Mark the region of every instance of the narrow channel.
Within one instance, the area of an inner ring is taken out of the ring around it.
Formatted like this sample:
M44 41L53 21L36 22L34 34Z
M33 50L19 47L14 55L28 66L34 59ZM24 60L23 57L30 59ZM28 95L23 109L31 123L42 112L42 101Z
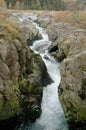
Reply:
M65 118L63 110L59 101L58 92L58 88L60 81L61 77L60 75L60 71L59 67L60 65L48 52L48 48L51 44L51 41L49 41L48 36L45 29L44 29L37 24L34 20L37 19L37 16L32 14L25 14L25 16L23 16L23 20L27 18L27 19L31 19L31 20L34 25L39 31L42 36L42 39L40 40L36 40L31 47L31 49L35 51L35 53L38 53L42 58L47 68L47 70L50 76L54 82L47 86L43 88L43 96L41 105L42 113L40 117L40 118L37 119L35 123L34 122L31 126L27 126L22 130L68 130L68 126ZM22 128L18 129L21 130L21 129Z

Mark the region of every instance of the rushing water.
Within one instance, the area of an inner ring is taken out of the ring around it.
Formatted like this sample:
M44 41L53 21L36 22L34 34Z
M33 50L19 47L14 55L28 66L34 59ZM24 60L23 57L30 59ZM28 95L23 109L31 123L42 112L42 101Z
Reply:
M31 126L27 126L24 128L20 127L19 130L68 130L68 127L65 119L63 110L62 109L61 105L59 101L58 92L58 88L60 81L61 76L60 75L59 67L59 63L57 63L57 62L48 52L48 47L49 47L51 43L48 38L48 35L46 34L46 30L42 28L37 24L33 21L38 18L36 17L38 16L31 14L25 14L19 19L22 21L26 19L31 19L31 20L34 25L39 31L42 36L42 40L36 40L31 47L35 52L40 54L43 60L44 61L47 68L48 72L53 80L54 82L49 85L45 87L44 86L43 92L43 96L41 105L42 113L40 117L40 118L37 119L35 123L34 122Z

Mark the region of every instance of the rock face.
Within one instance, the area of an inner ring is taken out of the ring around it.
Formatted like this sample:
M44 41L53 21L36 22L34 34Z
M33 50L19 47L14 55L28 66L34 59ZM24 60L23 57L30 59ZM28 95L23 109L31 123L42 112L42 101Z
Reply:
M60 87L60 99L62 103L65 113L67 119L70 124L71 127L76 130L76 129L80 128L80 130L85 130L86 128L86 40L84 44L84 42L82 42L82 36L81 39L76 39L79 41L74 43L73 43L70 48L69 55L62 61L61 66L61 75L62 77Z
M50 24L47 29L48 37L49 35L49 40L53 42L57 40L58 36L56 28L54 24Z
M51 23L47 26L47 30L49 37L49 39L53 41L50 47L49 46L49 51L57 60L61 62L61 68L60 66L61 74L61 82L59 88L59 97L63 108L65 113L66 118L70 126L70 129L75 130L86 130L86 30L84 29L80 29L76 27L74 27L67 23L59 22L53 22L51 19L52 23ZM55 39L51 39L55 37ZM57 36L55 35L58 34Z
M61 68L60 66L61 72L61 81L59 89L59 94L60 100L62 104L68 123L69 121L70 127L74 130L78 130L76 129L85 130L86 128L86 34L86 30L79 29L75 27L75 28L65 23L64 22L64 26L60 23L56 23L56 28L58 35L58 39L52 43L51 47L49 48L49 52L56 57L56 59L60 61L61 63Z
M37 21L40 25L41 26L45 28L48 28L46 27L50 24L51 20L51 15L48 13L44 13L46 14L40 15L38 16L38 20Z
M9 15L11 17L6 17L11 20L11 22L10 27L6 26L10 23L5 23L5 27L3 29L3 25L0 29L1 29L0 36L0 128L4 129L5 127L9 127L9 129L13 129L14 126L18 119L21 119L21 121L30 120L34 121L36 118L40 116L41 110L40 105L41 107L41 103L43 88L43 86L49 84L47 83L51 83L51 80L47 72L46 66L45 65L41 58L38 54L34 54L34 52L29 48L29 44L34 40L39 38L39 33L31 23L32 22L28 21L20 22L15 16ZM16 25L17 23L17 27L15 26L14 25L14 21ZM17 35L15 33L16 31ZM13 21L13 26L12 24ZM45 76L45 81L44 79ZM12 123L12 128L11 126Z
M85 70L86 64L86 60L85 62L86 54L86 50L85 52L81 52L81 53L76 55L73 57L65 59L61 64L61 73L62 77L60 87L60 99L62 103L65 113L67 120L70 124L73 129L75 129L80 128L81 130L86 129L86 68Z

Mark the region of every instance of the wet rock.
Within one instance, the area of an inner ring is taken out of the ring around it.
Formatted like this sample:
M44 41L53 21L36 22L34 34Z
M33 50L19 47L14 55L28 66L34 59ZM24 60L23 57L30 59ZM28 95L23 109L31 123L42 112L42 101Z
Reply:
M41 76L42 80L41 78L43 86L47 86L48 84L52 83L52 80L49 75L47 71L47 69L44 63L40 57L38 56L40 55L36 55L35 61L40 68L41 74L42 72ZM38 62L39 60L39 64Z
M57 42L52 42L50 48L49 46L48 50L50 53L58 51L58 42L56 41Z
M56 59L60 62L64 60L66 57L66 53L65 55L64 51L58 51L56 55Z
M49 40L53 42L57 40L58 36L56 28L54 24L55 23L51 24L47 27L47 31L49 38Z
M44 55L44 58L47 60L49 60L49 57L46 55Z

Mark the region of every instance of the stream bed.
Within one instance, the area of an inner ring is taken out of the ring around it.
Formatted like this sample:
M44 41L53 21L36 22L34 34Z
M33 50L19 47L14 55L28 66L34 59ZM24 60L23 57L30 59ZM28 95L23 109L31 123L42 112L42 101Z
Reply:
M35 51L35 53L38 53L42 58L47 68L47 70L51 78L54 82L49 85L45 86L43 89L43 96L41 105L42 113L40 117L32 124L24 127L21 124L21 127L17 130L68 130L68 126L66 121L62 107L59 100L58 93L58 88L60 81L61 77L60 74L60 70L59 68L60 64L55 60L53 56L51 56L48 52L48 48L51 44L51 41L49 41L48 36L45 29L44 29L38 25L35 21L37 19L37 15L31 14L22 14L21 20L25 20L27 19L31 20L33 24L39 31L42 36L42 39L40 40L36 40L31 47L31 49Z

